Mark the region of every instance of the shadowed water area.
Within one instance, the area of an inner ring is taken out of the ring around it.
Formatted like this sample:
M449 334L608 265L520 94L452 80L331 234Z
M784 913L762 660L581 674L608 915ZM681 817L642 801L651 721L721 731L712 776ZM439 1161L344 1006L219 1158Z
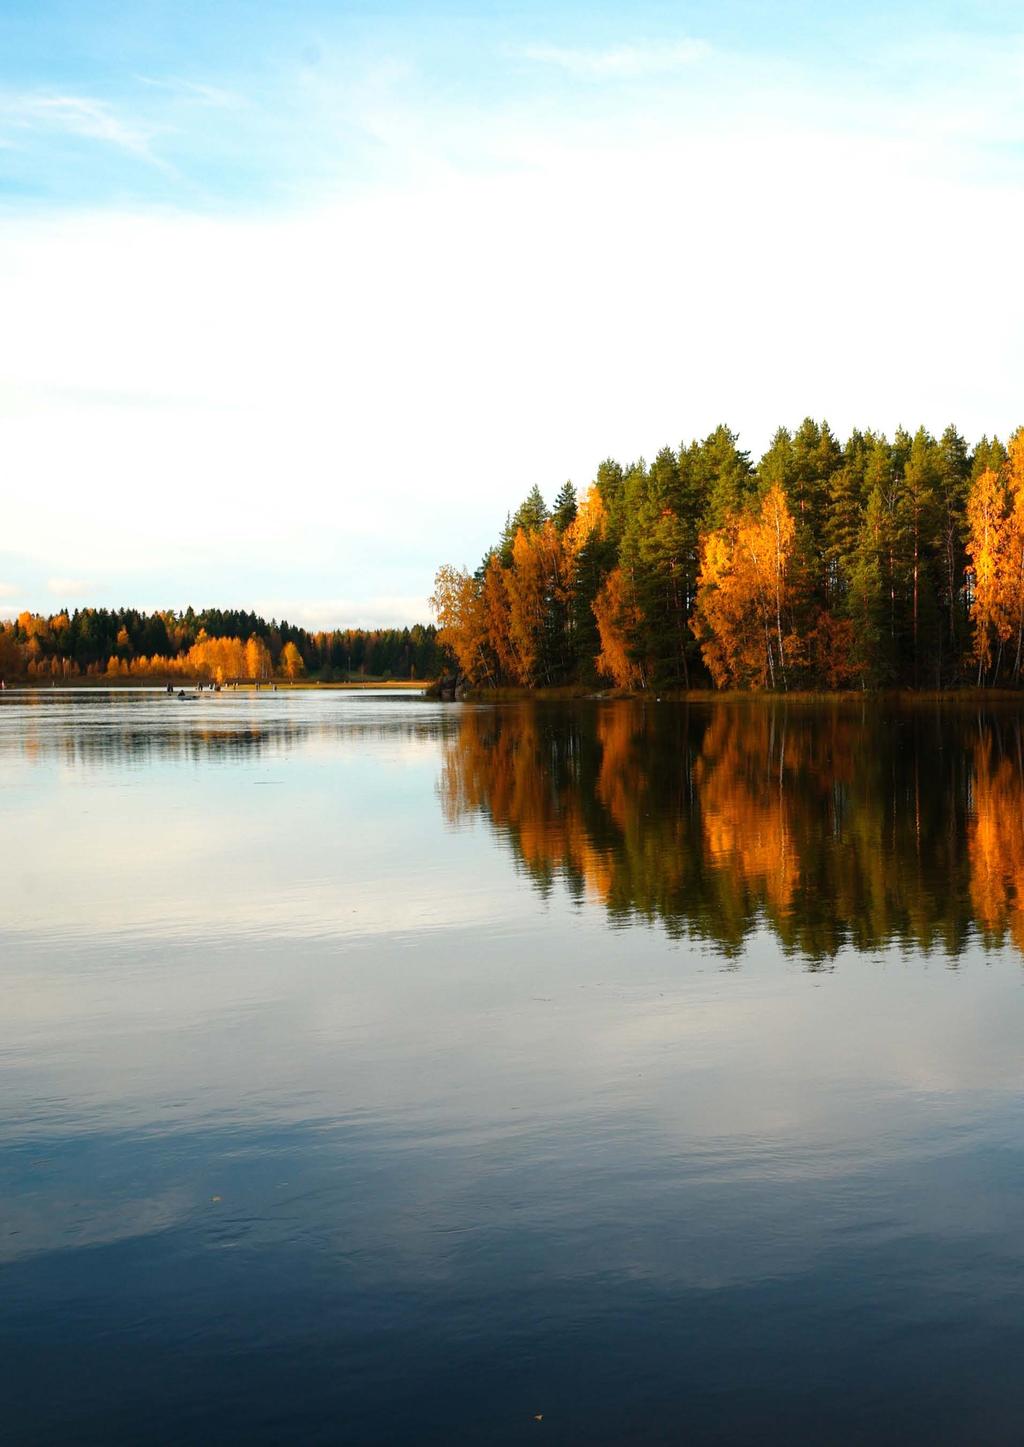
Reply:
M0 1377L5 1435L17 1443L907 1443L1018 1442L1024 1413L1024 742L1014 706L738 703L447 706L409 697L312 691L197 696L48 690L0 698L0 985Z

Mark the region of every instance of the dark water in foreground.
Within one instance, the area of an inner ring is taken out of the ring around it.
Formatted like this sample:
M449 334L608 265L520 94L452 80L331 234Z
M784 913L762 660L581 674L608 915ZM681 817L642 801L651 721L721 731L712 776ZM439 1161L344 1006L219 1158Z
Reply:
M1014 709L597 705L490 709L312 692L179 701L160 695L10 695L0 703L0 1438L16 1443L1012 1443L1024 1434L1024 780L1021 715Z

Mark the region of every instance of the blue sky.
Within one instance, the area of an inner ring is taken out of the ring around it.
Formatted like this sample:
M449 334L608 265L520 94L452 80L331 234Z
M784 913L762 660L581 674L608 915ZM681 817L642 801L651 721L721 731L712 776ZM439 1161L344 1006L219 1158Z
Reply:
M756 452L778 422L824 414L835 426L957 423L970 435L1017 426L1022 355L1019 273L1024 145L1024 15L1017 4L565 4L33 4L6 2L0 13L0 431L9 502L0 543L0 610L95 602L156 606L243 603L318 624L421 618L438 562L476 563L507 512L536 481L551 496L567 475L584 487L605 454L627 460L729 421Z

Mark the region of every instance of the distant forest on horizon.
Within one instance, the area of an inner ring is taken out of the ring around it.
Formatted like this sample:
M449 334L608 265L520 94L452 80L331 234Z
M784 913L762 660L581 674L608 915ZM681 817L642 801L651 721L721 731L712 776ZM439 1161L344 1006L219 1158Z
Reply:
M1024 428L1004 441L984 436L972 448L953 425L936 438L923 427L912 434L855 430L842 442L825 423L808 418L794 431L781 427L756 465L724 424L704 438L626 466L606 459L582 497L566 482L550 509L536 486L516 509L474 573L446 563L437 573L432 601L441 641L472 685L537 687L600 682L631 690L704 687L777 690L1020 685L1024 660Z
M442 665L435 626L427 624L404 628L308 630L285 622L270 621L245 610L205 609L197 612L190 607L184 611L87 608L63 611L50 615L22 612L15 621L0 622L0 678L48 681L100 676L160 680L175 678L220 681L230 678L315 677L327 682L358 678L433 679Z

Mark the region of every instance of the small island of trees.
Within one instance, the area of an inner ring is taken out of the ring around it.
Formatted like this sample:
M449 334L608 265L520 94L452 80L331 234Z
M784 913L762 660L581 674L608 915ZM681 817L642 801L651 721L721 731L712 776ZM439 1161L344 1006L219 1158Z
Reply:
M652 464L604 461L581 500L568 482L549 509L535 486L474 573L447 565L438 570L432 600L442 644L450 650L463 677L475 687L541 687L602 681L625 690L704 687L778 690L1019 685L1024 664L1024 428L1004 442L984 436L972 449L953 425L937 438L921 427L914 435L855 430L842 443L825 423L807 419L793 432L781 427L756 466L724 425L702 440L659 451Z

